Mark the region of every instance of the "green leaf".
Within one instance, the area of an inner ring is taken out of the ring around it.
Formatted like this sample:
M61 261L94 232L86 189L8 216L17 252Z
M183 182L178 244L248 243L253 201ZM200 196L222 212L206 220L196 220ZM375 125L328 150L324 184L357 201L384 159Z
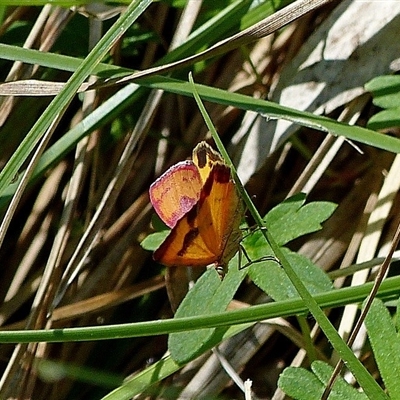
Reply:
M140 244L143 249L150 251L155 251L167 237L171 231L166 225L160 218L157 214L153 214L152 218L151 223L156 232L148 235Z
M320 361L315 361L312 365L313 373L303 368L290 367L285 369L279 378L278 385L283 391L294 399L299 400L319 400L333 371L332 367L325 363ZM359 392L342 379L344 378L339 377L333 386L332 391L328 400L368 400L367 396L363 393Z
M195 286L189 291L176 312L175 318L179 318L188 316L207 315L225 311L246 274L246 270L239 270L237 267L237 255L231 263L230 269L222 281L215 269L210 269L200 277ZM177 363L183 363L194 358L203 352L203 348L209 349L208 343L212 338L213 335L222 336L227 328L207 328L202 330L174 333L169 336L168 346L172 357Z
M248 274L255 284L268 294L276 301L281 301L298 297L300 296L283 269L277 261L264 261L252 264L249 268ZM332 284L327 274L314 264L307 258L299 254L290 251L289 249L283 248L282 250L295 271L311 294L315 294L327 291L332 290Z
M370 118L367 124L368 128L377 130L380 129L385 129L400 126L400 107L396 108L392 108L385 110L381 111L374 115Z
M287 199L275 207L266 215L264 219L267 227L270 231L279 245L284 245L293 240L303 235L317 231L321 229L321 223L330 217L337 206L330 202L315 202L304 205L306 198L305 194L300 193Z
M400 75L389 75L387 76L380 76L373 79L365 84L365 89L371 92L373 96L373 103L377 106L388 109L391 108L396 108L400 107Z
M163 230L165 231L156 232L147 236L144 240L140 243L143 249L150 251L155 251L166 238L170 232L169 230Z
M300 193L288 199L287 199L268 212L264 219L267 228L280 246L282 246L293 240L310 233L317 231L321 229L321 223L330 217L336 208L336 204L329 202L314 202L304 205L306 197L304 193ZM252 259L261 257L260 253L257 255L250 249L264 246L265 241L264 237L260 231L255 231L253 234L244 239L243 243L245 247ZM262 250L263 255L272 254L265 246Z
M393 320L388 310L380 300L375 299L367 315L365 322L377 365L388 392L392 399L400 399L400 388L399 384L400 368L400 340L397 334Z
M305 199L305 194L298 194L284 201L269 212L265 218L267 228L278 243L282 245L305 234L313 232L321 228L321 222L327 219L337 206L332 203L324 202L317 202L304 205ZM253 282L276 301L299 297L298 293L285 271L277 261L256 261L272 255L272 251L266 242L261 232L256 232L243 242L247 253L254 262L249 268L249 276ZM332 289L331 281L325 273L308 259L287 249L282 249L290 264L310 293L314 294L324 292Z
M377 106L386 109L372 116L368 122L368 128L377 130L400 126L400 76L396 75L390 75L386 76L380 76L373 79L366 84L365 88L373 94L373 103Z

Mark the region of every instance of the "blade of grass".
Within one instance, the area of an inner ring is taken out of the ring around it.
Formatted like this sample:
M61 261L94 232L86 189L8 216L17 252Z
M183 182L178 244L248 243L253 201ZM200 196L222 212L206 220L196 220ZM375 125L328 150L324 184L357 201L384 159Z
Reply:
M257 99L247 96L201 85L195 84L196 89L202 99L220 104L224 104L246 110L257 112L269 119L284 119L303 126L330 133L334 135L340 135L352 140L395 153L400 153L400 140L394 137L389 136L364 128L357 126L350 126L326 117L315 115L309 112L300 111L261 99ZM169 82L158 77L138 81L139 84L154 88L159 88L169 92L186 95L192 95L192 90L187 83L169 80Z
M311 313L336 351L340 354L341 358L346 361L348 367L368 396L375 399L389 399L382 389L347 345L340 336L337 331L296 273L286 258L282 250L275 241L274 237L270 233L261 216L258 212L236 174L234 167L227 154L197 91L193 81L192 75L189 75L189 80L192 85L193 95L210 132L226 162L231 166L233 175L241 196L268 243L284 269L287 275L295 287L300 296Z
M99 84L99 86L105 86L131 82L139 78L148 77L156 74L169 72L173 70L197 63L206 59L220 55L244 45L249 44L255 41L275 32L290 23L310 12L330 2L332 0L295 0L292 3L261 20L255 24L233 35L218 42L197 54L193 54L183 59L150 68L144 71L138 71L131 75L116 80L111 79Z
M169 319L135 323L103 326L43 330L0 331L0 343L54 342L81 341L127 338L158 335L170 333L211 327L228 326L255 322L271 318L292 316L300 314L307 314L309 311L302 299L295 299L253 306L243 309L203 316L187 317L176 319ZM328 308L339 307L349 304L359 303L365 300L373 285L372 281L363 285L334 290L315 295L314 299L321 308ZM397 299L400 293L400 276L386 279L382 284L377 296L385 301Z
M262 113L271 117L284 119L319 130L327 131L335 135L340 135L352 140L396 153L400 153L400 139L357 126L350 126L325 117L317 116L311 113L298 111L272 102L205 86L196 84L197 91L203 98L215 103L228 105L243 109ZM127 107L135 100L132 96L140 96L137 90L137 86L129 85L112 97L66 134L49 149L45 152L32 176L33 181L72 149L80 139L111 119L116 113ZM144 86L156 89L161 89L167 92L191 96L192 94L189 83L165 77L154 77L139 81ZM4 204L15 191L16 182L5 189L0 196L0 209ZM54 55L57 59L57 65L66 57ZM73 66L71 60L67 56L67 61ZM2 47L0 43L0 52Z
M127 400L132 398L136 395L141 393L155 383L169 376L183 367L188 362L182 363L177 363L171 356L167 356L152 365L131 378L129 378L120 386L105 396L102 400ZM252 324L243 324L229 327L222 336L221 342L237 334L247 328L249 328ZM207 344L209 349L218 344L211 341Z
M147 7L151 4L152 0L137 0L132 2L124 13L97 44L71 77L58 95L52 101L26 136L8 162L0 174L0 195L1 195L17 173L20 168L51 123L56 117L70 102L84 80L92 73L94 68L103 58L112 46L138 17L142 14Z

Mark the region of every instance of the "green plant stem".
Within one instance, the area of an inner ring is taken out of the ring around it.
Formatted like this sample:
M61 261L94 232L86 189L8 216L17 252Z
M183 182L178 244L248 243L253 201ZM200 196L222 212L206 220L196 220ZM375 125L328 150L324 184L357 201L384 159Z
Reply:
M298 276L284 255L280 247L270 233L258 211L252 202L250 197L239 180L232 162L223 146L208 114L201 100L191 75L189 75L189 80L192 86L193 95L219 150L226 161L231 166L233 176L241 196L268 243L291 281L308 309L316 320L327 338L343 360L346 360L347 365L356 378L358 382L369 397L377 400L388 398L382 389L357 358L352 351L343 340Z
M169 319L144 322L103 326L42 330L32 330L0 331L0 343L56 342L87 341L152 336L212 327L230 326L248 323L253 323L270 318L294 316L308 313L308 309L302 299L295 299L253 306L248 308L202 316L184 317L177 319ZM315 295L314 299L320 307L325 308L340 307L348 304L361 303L369 293L374 283L371 282L363 285L335 290ZM400 293L400 276L386 279L378 291L378 297L386 301L398 298Z
M304 342L304 348L307 354L308 359L310 364L317 359L317 356L315 348L312 340L311 333L309 326L306 319L302 316L298 316L297 318L302 334Z

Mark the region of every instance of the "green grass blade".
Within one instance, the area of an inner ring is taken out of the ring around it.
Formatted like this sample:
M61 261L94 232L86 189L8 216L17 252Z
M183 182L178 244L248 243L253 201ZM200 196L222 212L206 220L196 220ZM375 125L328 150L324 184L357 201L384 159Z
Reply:
M241 185L240 181L236 178L237 183L241 195L258 226L263 227L262 232L273 251L296 290L332 345L339 354L356 378L358 382L368 396L375 399L387 399L387 396L377 383L343 340L311 294L288 260L286 256L275 240L273 235L269 231L247 193ZM209 129L220 150L224 150L217 134L207 113L191 76L190 75L189 79L192 86L193 94ZM221 153L224 157L228 158L227 154Z
M236 325L246 323L251 323L270 318L292 316L300 314L307 314L309 311L301 299L292 299L284 301L254 306L243 309L203 316L188 317L177 319L171 319L116 325L89 327L41 330L0 331L0 343L58 342L99 340L151 336L211 327ZM371 282L363 285L335 290L315 295L314 298L321 308L340 307L349 304L360 303L365 299L371 290L373 283ZM382 284L377 296L385 301L398 299L400 292L400 276L386 279Z
M21 166L29 156L33 149L52 122L64 109L70 102L85 79L92 73L94 68L104 57L115 42L142 13L151 4L151 0L136 0L131 3L127 10L97 44L71 77L58 95L52 101L26 136L8 162L0 174L0 194L1 196L6 188L17 174Z

